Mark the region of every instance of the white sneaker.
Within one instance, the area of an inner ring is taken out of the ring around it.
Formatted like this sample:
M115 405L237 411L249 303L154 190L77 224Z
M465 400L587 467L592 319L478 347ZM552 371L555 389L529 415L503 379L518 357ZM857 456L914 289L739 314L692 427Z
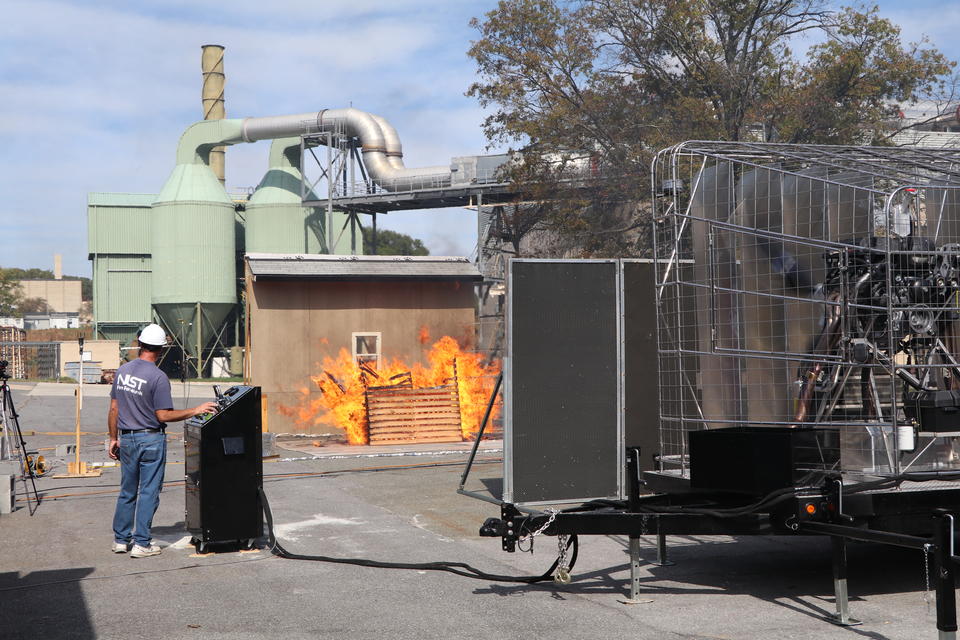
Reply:
M135 558L140 558L152 556L161 554L162 549L157 545L152 543L149 547L140 546L135 544L130 553L130 557Z
M114 542L112 548L113 553L127 553L130 547L129 543L122 543Z

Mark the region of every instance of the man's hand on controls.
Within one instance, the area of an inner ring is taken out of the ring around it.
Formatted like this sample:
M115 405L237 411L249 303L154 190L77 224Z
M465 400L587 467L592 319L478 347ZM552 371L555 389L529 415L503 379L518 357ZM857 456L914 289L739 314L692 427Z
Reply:
M210 401L212 402L206 402L198 406L193 409L193 414L194 416L207 413L213 414L217 412L217 403Z

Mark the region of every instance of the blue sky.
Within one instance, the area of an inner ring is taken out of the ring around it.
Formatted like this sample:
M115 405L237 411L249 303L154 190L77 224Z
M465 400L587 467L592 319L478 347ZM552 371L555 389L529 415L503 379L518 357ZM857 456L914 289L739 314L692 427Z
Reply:
M0 130L4 160L0 180L0 266L52 268L53 253L63 253L65 273L89 276L86 241L86 193L93 191L158 192L172 169L177 141L185 127L202 117L200 102L200 44L215 43L225 45L226 107L228 117L276 115L351 106L385 116L400 132L407 166L446 164L451 157L487 152L480 126L483 115L475 101L462 95L474 78L474 66L465 53L475 35L468 20L494 8L496 0L292 0L209 2L202 0L103 0L99 1L3 0L4 19L0 25ZM475 213L456 209L387 215L378 224L422 238L434 255L469 255L476 241ZM896 2L881 2L882 13L901 26L908 42L925 34L950 58L960 58L960 3L928 0ZM266 168L268 142L230 147L227 154L227 188L234 192L256 186Z

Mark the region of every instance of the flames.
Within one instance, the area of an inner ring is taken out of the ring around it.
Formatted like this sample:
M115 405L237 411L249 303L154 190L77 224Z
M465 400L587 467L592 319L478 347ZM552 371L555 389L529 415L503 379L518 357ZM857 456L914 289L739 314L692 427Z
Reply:
M302 430L321 423L343 429L350 444L366 444L368 439L365 393L367 386L381 386L395 384L408 378L414 388L435 387L450 383L456 375L460 403L461 432L464 439L473 439L477 434L500 368L499 362L484 366L482 355L462 349L457 340L449 336L444 336L432 344L426 354L427 367L417 363L410 365L396 359L388 360L382 358L376 367L369 363L358 363L346 349L341 349L336 358L326 357L319 366L319 373L310 377L310 383L300 389L301 397L296 406L278 406L280 412L294 419L296 426ZM431 340L426 327L420 329L418 337L420 343L426 345ZM489 420L495 419L500 409L496 405Z

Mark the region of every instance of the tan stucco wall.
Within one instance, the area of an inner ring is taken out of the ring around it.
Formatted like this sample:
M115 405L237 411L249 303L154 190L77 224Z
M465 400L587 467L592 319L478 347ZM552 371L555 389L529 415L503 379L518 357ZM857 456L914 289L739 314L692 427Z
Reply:
M50 312L67 312L74 313L80 311L82 306L81 285L80 280L22 280L18 282L22 289L22 295L23 299L34 298L40 298L46 301Z
M474 287L468 283L446 282L340 282L252 281L247 277L248 330L248 373L251 384L261 386L266 397L268 430L279 433L295 431L293 421L276 410L277 404L294 405L301 396L300 391L319 370L318 366L325 356L335 357L342 347L350 352L352 332L381 332L382 358L400 358L409 363L425 362L424 357L432 342L444 335L451 335L467 348L473 347L475 324ZM426 327L433 340L424 345L419 341L420 327ZM332 433L337 430L319 426L312 431Z
M84 340L84 351L91 354L90 361L101 362L101 369L117 369L120 364L120 343L116 340ZM78 341L60 341L60 376L66 376L65 368L66 362L78 362L80 355Z

